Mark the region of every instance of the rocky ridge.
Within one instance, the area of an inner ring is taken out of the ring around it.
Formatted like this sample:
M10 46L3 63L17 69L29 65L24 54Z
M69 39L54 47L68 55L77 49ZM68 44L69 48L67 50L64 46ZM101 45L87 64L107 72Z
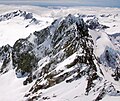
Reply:
M87 81L86 91L84 93L89 96L90 91L94 94L96 93L94 92L99 92L98 96L94 99L94 101L98 101L102 99L105 95L110 94L120 95L120 90L119 92L109 80L108 82L104 76L103 66L105 69L108 65L110 68L114 68L113 72L112 70L113 76L118 79L114 79L118 81L119 81L120 77L119 78L120 73L117 69L118 64L113 64L113 60L119 62L119 59L117 59L116 56L119 58L119 54L117 51L111 58L111 54L113 54L113 52L109 51L111 49L107 48L105 51L105 54L101 57L97 57L94 53L94 44L92 37L89 33L89 32L88 28L95 29L99 27L97 27L91 28L90 26L85 23L81 17L76 17L70 14L66 17L62 18L56 20L48 27L40 31L36 31L25 39L20 39L16 41L13 47L11 47L8 45L4 46L0 48L0 60L2 64L2 68L0 69L1 73L5 73L9 69L6 69L7 65L8 64L12 62L13 66L16 71L16 74L18 78L22 77L27 76L27 79L22 84L26 85L34 81L35 81L34 85L31 88L28 93L25 94L25 99L29 101L40 99L40 90L49 88L64 81L67 83L83 78ZM101 59L105 58L105 61L101 60ZM117 71L117 75L116 73L115 71Z
M25 19L23 20L30 20L29 23L30 24L25 26L26 28L31 24L39 24L40 21L34 17L32 13L20 10L16 10L18 11L15 11L1 15L0 16L0 22L5 21L12 19L16 17L20 17Z

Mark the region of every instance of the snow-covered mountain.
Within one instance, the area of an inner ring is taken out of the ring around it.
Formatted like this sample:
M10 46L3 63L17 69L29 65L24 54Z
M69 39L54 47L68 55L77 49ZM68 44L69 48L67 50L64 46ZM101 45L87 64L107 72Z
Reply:
M28 12L19 10L4 14L0 16L1 21L0 23L7 21L17 21L16 14L18 18L22 18L22 23L24 21L28 23L21 24L23 30L32 26L37 29L26 37L26 36L19 39L11 46L7 44L1 47L0 50L0 101L42 101L46 100L51 101L105 101L119 101L120 97L120 32L118 28L120 28L119 23L120 14L119 13L120 9L112 9L112 15L110 12L106 13L101 12L107 12L102 9L100 14L97 12L101 9L96 8L96 12L93 12L92 9L85 8L83 9L87 11L83 14L82 10L80 14L80 10L84 8L69 8L53 9L51 7L51 10L57 11L53 13L49 12L48 13L49 16L45 16L43 12L39 18L43 18L48 20L47 26L45 22L43 28L37 26L41 25L41 21ZM60 11L62 16L57 16ZM52 19L57 19L55 20L51 23ZM66 15L69 10L70 14ZM91 11L94 14L89 14ZM35 18L35 21L32 20Z
M26 38L29 34L42 29L49 25L50 25L53 20L52 18L50 19L49 17L49 20L46 16L46 18L44 17L40 17L39 15L31 13L32 12L28 12L20 10L13 10L15 11L11 11L3 13L0 16L0 47L4 45L8 44L12 46L14 45L15 41L16 41L20 38Z

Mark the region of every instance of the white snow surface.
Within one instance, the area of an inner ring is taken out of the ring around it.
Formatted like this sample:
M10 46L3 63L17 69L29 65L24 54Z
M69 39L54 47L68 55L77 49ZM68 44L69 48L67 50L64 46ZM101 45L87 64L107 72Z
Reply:
M14 17L11 19L3 21L0 22L0 47L4 45L8 44L12 46L13 46L16 41L20 38L25 38L29 36L31 32L32 34L34 31L38 31L50 25L53 20L52 18L48 17L42 17L36 14L33 15L39 22L40 20L39 24L30 23L30 20L32 19L25 19L22 17L18 16ZM10 13L10 11L7 11L3 13L0 12L0 15L3 15L7 13ZM30 25L27 27L25 26Z
M21 78L19 79L16 77L15 70L11 70L5 74L0 76L0 83L1 81L0 86L0 101L22 101L22 99L24 95L25 92L28 91L32 84L26 85L28 86L23 86L23 82L25 79L26 78Z
M100 31L90 30L90 34L92 35L93 39L96 44L95 49L95 54L99 57L104 51L107 45L113 49L115 49L115 48L109 39L107 34L111 35L116 33L120 33L120 9L118 8L110 8L90 7L73 7L66 8L68 7L62 7L57 9L29 6L25 6L5 5L0 5L0 15L4 13L9 12L15 10L22 10L30 12L31 12L36 15L34 16L37 18L41 21L40 25L31 25L30 27L26 28L25 27L29 22L29 20L24 21L24 19L19 17L15 17L15 18L5 21L0 22L0 47L3 45L10 44L11 46L14 45L15 41L20 38L24 38L28 36L31 33L37 30L41 30L47 26L49 26L52 21L57 18L68 15L69 13L73 14L77 14L77 13L85 15L96 15L98 18L101 24L109 26L110 28ZM42 91L42 98L37 101L43 101L43 97L47 97L51 98L46 101L93 101L90 99L96 98L97 94L93 95L91 94L88 96L85 95L85 89L87 85L87 81L86 78L82 77L82 78L77 80L70 83L63 82L47 89L43 90ZM15 70L11 69L6 73L2 75L0 75L0 101L26 101L23 98L26 92L28 92L31 87L34 83L28 84L27 86L23 86L23 81L27 78L17 78L15 74ZM109 70L103 69L105 68L101 66L103 73L106 74L104 78L110 81L116 85L116 89L120 90L120 81L116 83L110 75L111 71ZM120 100L120 96L111 96L107 95L101 100L104 101L118 101ZM66 62L68 63L72 61L70 57L68 59L58 64L57 70L61 68L63 69L66 64ZM39 69L49 61L49 58L46 57L39 61L39 65L40 65ZM99 16L103 14L107 15L111 15L107 17L101 17ZM84 20L88 19L87 16ZM45 61L43 65L42 62Z
M38 30L42 29L51 24L51 23L54 19L59 18L63 16L66 16L71 13L72 14L78 14L78 13L82 15L96 15L96 17L98 17L100 23L106 25L110 27L104 31L108 34L120 33L120 9L118 8L109 8L91 7L58 7L58 9L51 8L47 8L34 6L26 6L4 5L0 5L0 15L3 14L5 14L12 11L19 10L25 11L33 13L35 18L37 18L41 21L39 25L31 25L30 27L26 28L25 27L29 22L29 20L24 20L23 18L17 17L14 18L10 20L0 22L0 48L3 45L10 44L12 47L16 40L18 40L20 38L25 38L31 33ZM105 15L105 17L101 17L100 15ZM88 18L84 18L85 20Z

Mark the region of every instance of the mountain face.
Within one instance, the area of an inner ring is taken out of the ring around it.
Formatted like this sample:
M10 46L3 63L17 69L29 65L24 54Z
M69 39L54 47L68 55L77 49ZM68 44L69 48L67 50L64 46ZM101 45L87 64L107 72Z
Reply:
M0 15L0 22L12 19L19 16L19 17L23 17L25 20L30 19L31 20L30 23L32 22L38 24L39 22L35 17L34 19L33 14L25 11L18 10L18 11L11 12L3 15ZM26 27L28 27L27 25Z
M26 86L32 84L28 91L24 93L23 99L26 101L40 101L47 100L54 101L52 100L58 96L54 94L51 99L48 94L48 96L44 96L45 90L49 90L53 88L58 86L63 87L70 83L72 84L79 81L80 83L78 86L82 88L82 85L84 90L79 91L79 88L78 90L81 96L75 96L74 99L78 98L79 99L74 101L77 101L83 98L83 101L88 101L92 95L91 101L98 101L104 99L105 96L120 96L120 90L117 85L120 79L120 73L119 68L120 59L119 44L115 43L119 43L119 34L113 35L109 35L109 36L105 33L97 32L98 29L103 30L109 28L108 26L102 25L95 18L91 20L91 19L87 20L86 22L82 19L80 15L76 17L76 16L69 14L68 16L60 18L56 20L49 26L39 31L36 31L28 36L27 38L17 40L13 46L13 47L7 45L0 48L0 62L1 66L0 71L0 75L4 74L10 70L14 68L16 76L20 79L24 77L23 85ZM20 11L7 14L6 17L8 19L17 15L22 16L26 19L31 19L32 15L28 13L23 12L19 14ZM100 41L105 41L108 43L104 43L104 47L101 46L102 42ZM98 51L102 47L101 51L104 53ZM1 15L0 19L3 19ZM8 64L11 68L8 68ZM64 82L65 84L61 86ZM64 99L60 101L65 101ZM117 46L113 47L115 45Z
M6 68L9 63L11 62L12 48L10 45L5 45L7 46L2 46L0 49L0 60L1 64L0 73L4 73L8 71L8 70L12 68Z
M9 43L10 46L13 46L16 41L20 38L26 38L29 34L42 29L51 24L52 19L49 19L49 22L47 18L38 16L37 14L33 14L33 13L22 10L15 10L11 12L10 11L6 12L8 13L0 14L0 47ZM7 36L11 35L11 37L9 37Z

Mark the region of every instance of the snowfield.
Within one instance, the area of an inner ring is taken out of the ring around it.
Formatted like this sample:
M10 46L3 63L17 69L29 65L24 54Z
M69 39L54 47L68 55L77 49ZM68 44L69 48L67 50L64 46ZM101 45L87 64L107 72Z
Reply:
M0 18L4 18L0 21L0 47L4 45L8 44L12 46L13 46L17 39L18 40L20 38L25 38L29 36L31 32L32 34L34 31L38 31L50 25L53 20L53 18L47 17L42 17L36 14L35 15L34 13L33 18L37 19L38 23L31 22L33 21L30 19L26 19L22 16L18 16L20 15L14 17L14 16L10 19L7 20L7 18L2 17ZM7 11L3 13L0 12L0 15L3 15L11 13L11 11ZM12 12L14 11L15 12L20 10L14 10ZM28 11L27 13L29 13Z
M30 97L39 96L37 100L37 98L33 100L29 100L24 96L30 91L31 87L35 84L35 79L32 83L25 85L23 85L23 81L25 81L27 77L19 78L17 78L15 70L11 62L7 65L8 70L5 74L0 73L0 101L55 101L99 101L94 99L101 93L98 91L102 91L104 86L107 88L105 88L107 93L100 101L120 101L120 92L116 92L120 90L120 78L119 81L115 81L113 77L111 76L113 72L114 69L112 64L108 64L107 64L105 58L104 60L105 50L106 50L110 51L114 59L117 53L117 55L119 60L117 61L112 60L112 63L115 62L120 69L120 13L120 8L115 8L87 7L59 7L55 9L51 7L43 8L45 7L26 6L4 5L0 5L0 17L1 19L1 15L5 15L12 12L20 10L24 12L24 11L29 12L33 14L33 18L38 19L36 20L40 22L38 23L31 23L32 18L28 19L26 19L22 16L17 16L13 17L13 16L9 19L3 18L5 19L0 21L0 47L1 47L8 44L12 47L16 41L20 38L26 38L29 36L33 36L29 38L30 43L34 43L35 36L32 33L36 31L39 31L51 25L52 22L57 19L60 18L67 16L69 14L75 15L76 16L81 15L81 19L82 17L85 23L87 20L94 19L99 22L99 25L95 28L97 29L89 29L89 33L92 37L94 44L93 49L94 47L94 53L98 59L98 57L100 58L102 63L98 65L96 61L97 67L100 66L100 70L98 74L102 72L104 75L100 74L102 78L103 81L99 81L99 83L96 79L94 82L96 84L94 88L90 91L88 95L86 93L87 81L87 77L85 76L81 77L80 79L74 80L71 82L66 83L66 80L70 79L76 76L76 74L71 75L70 77L66 79L62 82L46 89L39 90L39 91L33 94L29 92L30 96ZM76 52L70 56L66 59L57 64L55 70L58 72L64 70L64 72L62 72L58 75L56 77L63 74L73 70L76 67L66 68L66 66L70 63L72 63L77 56L78 52ZM48 56L44 57L43 58L41 54L38 53L37 55L42 57L41 60L39 60L38 65L38 69L33 73L36 73L41 70L44 66L50 62L50 57ZM50 44L51 40L46 40L40 47L40 45L36 48L33 50L36 51L36 50L40 52L43 50L37 50L37 48L41 48L43 46L47 46L42 48L50 48L49 44ZM0 70L2 67L2 59L0 56ZM99 28L103 25L107 26L107 28ZM62 54L63 50L58 53L59 54L57 55ZM118 36L112 36L116 34L118 34ZM45 81L46 80L43 80L43 85ZM85 65L83 69L87 67ZM112 88L111 85L115 85ZM72 27L74 26L70 26L70 28ZM68 29L67 28L66 33ZM59 42L58 45L59 47Z
M59 7L56 9L52 8L48 8L33 6L24 6L6 5L0 5L0 15L6 14L6 13L19 10L25 11L33 13L35 18L36 18L41 21L40 22L38 25L35 25L33 24L26 28L24 27L27 26L29 24L30 20L25 20L24 18L18 17L13 18L9 20L3 21L0 22L0 46L8 44L10 44L12 47L13 45L17 39L21 38L25 38L31 33L35 31L40 30L50 25L52 21L63 16L67 16L69 14L77 14L79 13L81 15L94 15L97 17L98 17L100 23L104 25L111 27L107 29L104 31L108 34L110 34L119 33L120 31L120 27L119 29L120 23L120 9L118 8L109 8L91 7L72 7L74 8L68 7L70 8L64 7ZM87 18L88 17L83 18L86 20ZM93 18L92 16L91 18ZM6 29L7 27L7 31ZM97 10L94 10L95 9Z

